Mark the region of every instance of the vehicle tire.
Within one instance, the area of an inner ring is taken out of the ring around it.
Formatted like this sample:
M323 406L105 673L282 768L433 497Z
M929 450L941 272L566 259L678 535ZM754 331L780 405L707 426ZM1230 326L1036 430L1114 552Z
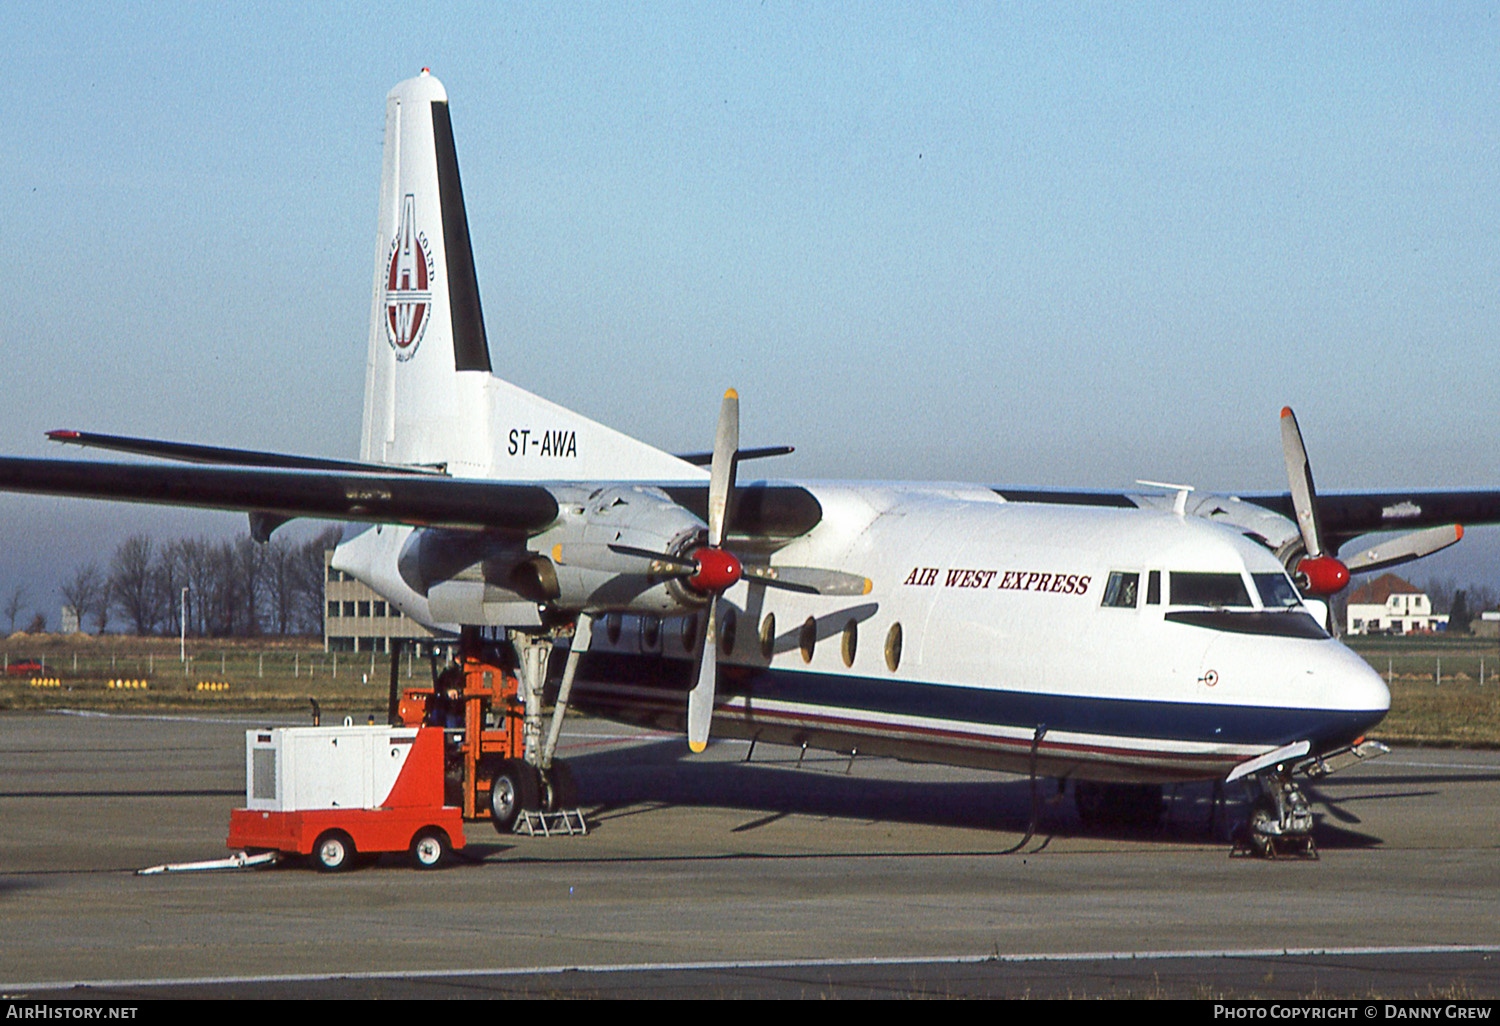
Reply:
M540 808L540 779L535 769L524 761L506 759L499 763L492 778L491 793L491 821L498 833L505 835L512 833L515 822L522 810L535 811Z
M575 808L578 803L578 790L576 780L570 766L565 762L553 762L545 778L544 787L545 809L551 812Z
M357 853L351 838L344 831L330 830L321 835L316 841L312 854L318 869L324 872L341 872L354 864Z
M448 863L451 853L451 844L445 832L437 827L427 827L417 833L410 846L409 851L413 865L418 869L429 870L439 868Z

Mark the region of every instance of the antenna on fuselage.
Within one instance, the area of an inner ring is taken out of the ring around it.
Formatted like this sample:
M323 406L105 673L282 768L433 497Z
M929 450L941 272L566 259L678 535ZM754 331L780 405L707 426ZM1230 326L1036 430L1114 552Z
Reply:
M1184 516L1188 494L1196 489L1192 486L1144 480L1137 480L1136 483L1143 486L1159 488L1175 491L1176 495L1173 506L1173 512L1180 516Z

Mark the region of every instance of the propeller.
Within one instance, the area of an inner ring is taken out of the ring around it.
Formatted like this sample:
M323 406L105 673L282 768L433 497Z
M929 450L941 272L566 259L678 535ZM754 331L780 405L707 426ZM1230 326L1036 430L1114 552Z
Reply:
M736 477L739 433L739 404L737 392L732 388L726 391L721 407L711 463L708 499L708 546L695 551L693 555L699 566L697 573L685 580L689 586L709 596L706 622L701 644L696 682L688 697L688 743L692 752L699 753L706 748L716 687L717 647L716 613L719 596L743 577L743 564L732 554L721 548Z
M1351 573L1358 573L1392 566L1429 555L1457 543L1464 536L1464 529L1460 524L1440 526L1390 539L1383 540L1345 560L1346 565Z
M709 599L694 685L688 696L688 742L695 754L706 749L716 689L717 665L717 606L719 597L746 577L771 587L818 595L856 596L870 593L872 582L861 575L828 569L747 564L723 547L733 506L739 451L739 399L734 389L728 389L723 397L711 459L708 495L706 544L683 554L664 553L620 543L565 542L555 545L551 553L555 562L607 572L681 579L689 589Z
M1296 565L1299 586L1306 592L1318 596L1331 596L1348 585L1351 573L1372 571L1424 557L1454 544L1463 537L1463 527L1457 524L1435 527L1381 541L1346 560L1340 560L1325 549L1316 503L1316 493L1309 462L1297 420L1289 406L1281 410L1281 433L1294 512L1306 555Z
M1333 595L1349 584L1350 574L1346 565L1324 550L1321 539L1321 528L1316 507L1316 493L1309 462L1295 415L1289 406L1281 410L1281 433L1294 511L1306 554L1298 563L1297 570L1303 590L1319 596Z

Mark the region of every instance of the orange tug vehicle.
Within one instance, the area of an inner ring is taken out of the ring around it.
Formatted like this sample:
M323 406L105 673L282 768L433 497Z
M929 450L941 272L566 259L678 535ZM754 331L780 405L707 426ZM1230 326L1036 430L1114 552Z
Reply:
M522 812L577 801L571 774L564 763L553 764L545 776L524 760L524 712L516 678L473 645L429 686L397 690L398 653L392 652L390 724L295 727L249 730L246 737L246 807L231 811L228 847L252 854L271 852L311 856L318 869L334 872L348 868L362 856L406 851L417 868L438 868L466 844L462 825L488 815L497 831L509 834Z

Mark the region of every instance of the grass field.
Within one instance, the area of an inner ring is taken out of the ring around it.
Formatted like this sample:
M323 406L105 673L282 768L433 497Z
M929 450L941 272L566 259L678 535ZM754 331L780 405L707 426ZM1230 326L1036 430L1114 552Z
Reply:
M177 638L13 636L0 642L0 656L9 669L0 680L0 709L80 708L98 710L177 711L196 710L273 711L311 710L310 698L318 702L326 718L352 716L362 722L371 715L384 719L389 689L389 657L370 653L325 653L318 639L187 641L186 661L182 659ZM403 659L399 672L401 683L431 680L425 660ZM17 672L17 664L40 663L39 669Z
M1500 643L1492 639L1430 635L1392 638L1349 639L1352 648L1361 655L1388 681L1392 697L1391 712L1373 735L1384 740L1476 747L1500 746Z
M310 699L317 700L326 718L384 718L389 686L389 663L384 655L324 652L315 639L187 641L187 662L181 660L177 639L104 636L15 635L0 642L0 656L8 666L35 660L46 669L0 676L0 710L71 708L104 710L181 711L213 709L241 711L311 712ZM1383 740L1439 745L1500 746L1500 642L1436 636L1352 640L1352 646L1388 681L1392 695L1391 714L1372 735ZM427 663L405 658L398 672L401 683L430 680Z

